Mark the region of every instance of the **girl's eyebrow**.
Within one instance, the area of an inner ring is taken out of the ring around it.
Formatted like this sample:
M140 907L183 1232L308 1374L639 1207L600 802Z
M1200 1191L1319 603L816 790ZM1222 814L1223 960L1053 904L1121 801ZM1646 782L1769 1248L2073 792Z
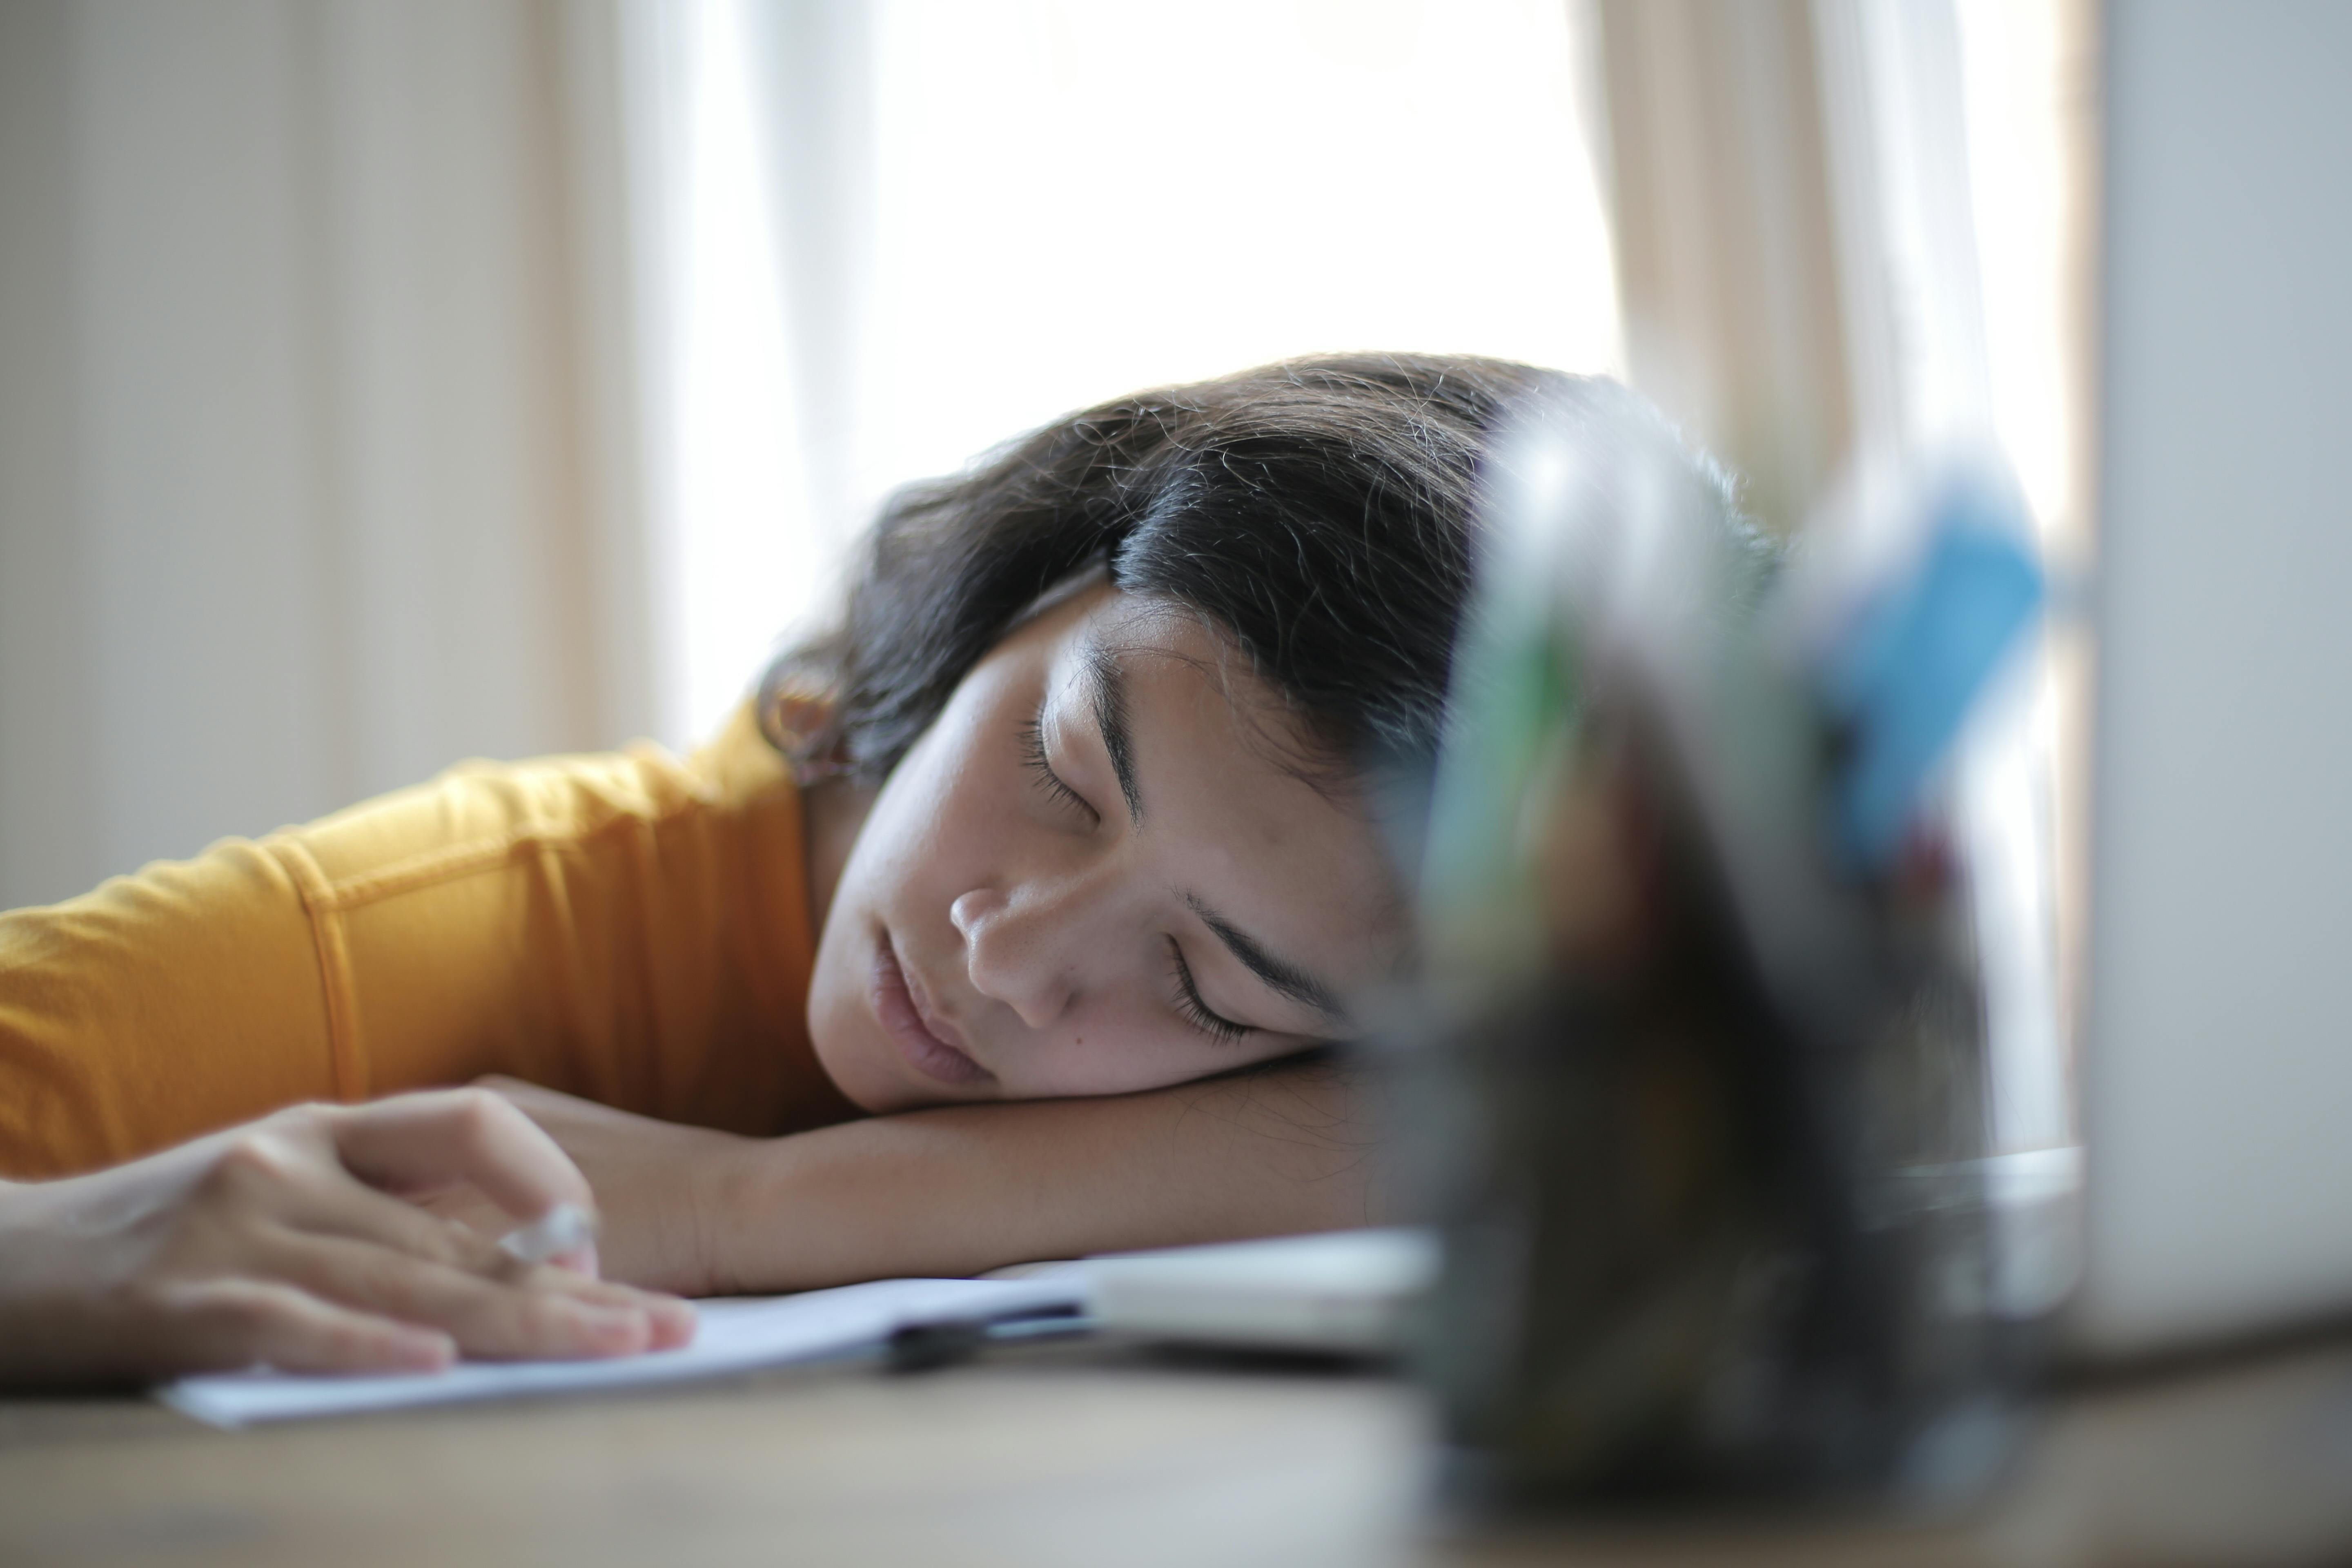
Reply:
M1091 708L1132 824L1140 827L1144 814L1136 773L1124 673L1115 655L1098 642L1089 639L1083 653L1085 673L1091 689Z
M1345 1023L1345 1014L1331 989L1307 971L1272 953L1256 941L1227 921L1195 893L1184 892L1183 900L1237 960L1271 988L1285 996L1316 1010L1335 1024Z
M1139 827L1144 815L1136 772L1124 671L1114 652L1090 638L1082 652L1084 676L1089 687L1089 703L1131 821ZM1185 903L1243 965L1276 993L1315 1010L1337 1025L1347 1017L1332 989L1305 969L1276 955L1219 914L1196 894L1188 891L1182 895Z

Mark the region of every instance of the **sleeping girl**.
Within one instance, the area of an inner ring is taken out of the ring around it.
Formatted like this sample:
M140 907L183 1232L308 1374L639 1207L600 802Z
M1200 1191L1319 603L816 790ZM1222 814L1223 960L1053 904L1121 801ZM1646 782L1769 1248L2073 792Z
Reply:
M1411 961L1407 900L1385 854L1363 761L1433 752L1473 558L1473 497L1483 442L1514 399L1552 385L1609 416L1648 417L1619 389L1484 359L1361 355L1299 361L1104 404L1024 437L960 476L902 491L876 523L836 630L783 658L721 736L683 763L656 749L462 768L313 824L143 870L63 905L0 915L0 1382L91 1382L266 1360L286 1368L434 1367L457 1355L609 1355L676 1342L692 1331L681 1295L787 1290L900 1274L965 1275L1022 1259L1360 1225L1381 1218L1381 1191L1340 1044L1363 1028L1362 1002ZM543 1265L519 1263L489 1238L566 1202L594 1209L598 1240Z

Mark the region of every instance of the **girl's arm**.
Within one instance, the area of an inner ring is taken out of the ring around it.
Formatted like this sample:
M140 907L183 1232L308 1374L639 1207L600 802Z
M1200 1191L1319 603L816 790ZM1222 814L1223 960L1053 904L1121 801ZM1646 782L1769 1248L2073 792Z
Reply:
M472 1231L435 1221L395 1195L461 1181L499 1205L504 1226L590 1196L588 1184L540 1131L493 1095L461 1089L395 1098L356 1108L301 1106L107 1171L40 1184L0 1183L0 1387L131 1382L263 1360L293 1371L437 1368L461 1352L497 1356L604 1356L682 1342L692 1331L687 1308L562 1268L521 1267ZM593 1272L593 1256L570 1260Z
M1362 1226L1383 1219L1377 1153L1356 1074L1327 1061L1303 1061L1133 1096L945 1108L869 1119L763 1142L656 1122L522 1084L493 1083L544 1126L589 1175L605 1215L604 1261L613 1277L689 1294L779 1291L907 1275L965 1276L1011 1263L1092 1253Z

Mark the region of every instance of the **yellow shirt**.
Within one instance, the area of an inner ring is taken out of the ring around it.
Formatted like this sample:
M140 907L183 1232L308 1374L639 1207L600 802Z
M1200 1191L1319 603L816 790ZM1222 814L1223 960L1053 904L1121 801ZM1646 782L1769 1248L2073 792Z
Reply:
M815 1063L803 1017L814 952L799 794L747 705L717 741L683 763L655 747L509 764L467 763L427 784L257 841L226 840L190 862L156 864L65 904L0 914L0 1177L47 1177L116 1163L299 1100L352 1100L500 1072L649 1115L761 1135L855 1115Z

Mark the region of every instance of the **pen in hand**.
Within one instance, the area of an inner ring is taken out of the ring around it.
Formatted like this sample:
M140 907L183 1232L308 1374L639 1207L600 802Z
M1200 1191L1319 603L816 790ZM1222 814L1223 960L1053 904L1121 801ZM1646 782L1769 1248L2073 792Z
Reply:
M536 1220L509 1231L496 1243L499 1250L526 1267L549 1262L593 1278L599 1274L595 1245L596 1223L593 1215L578 1205L567 1202L557 1204Z

